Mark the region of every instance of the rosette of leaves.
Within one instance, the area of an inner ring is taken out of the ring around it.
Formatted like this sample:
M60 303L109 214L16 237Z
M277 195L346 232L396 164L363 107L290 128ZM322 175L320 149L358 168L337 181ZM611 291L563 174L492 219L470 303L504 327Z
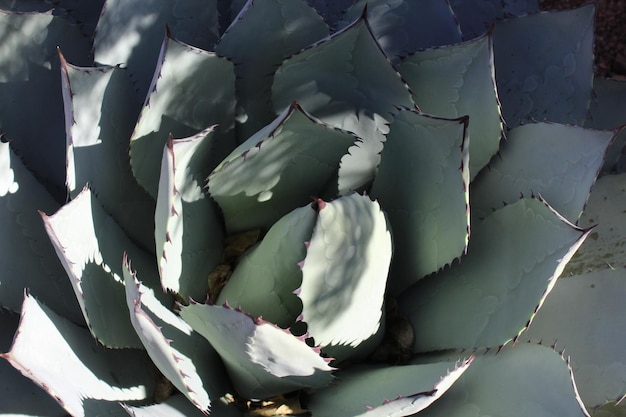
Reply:
M588 415L580 399L567 359L550 347L517 342L553 289L566 264L593 229L576 225L622 120L595 127L588 117L593 95L593 5L563 12L539 13L534 2L358 1L268 0L224 1L96 0L9 1L0 2L0 126L3 136L0 153L3 242L0 288L3 352L1 413L28 415L235 416L309 413L314 416L406 416L421 412L433 415Z

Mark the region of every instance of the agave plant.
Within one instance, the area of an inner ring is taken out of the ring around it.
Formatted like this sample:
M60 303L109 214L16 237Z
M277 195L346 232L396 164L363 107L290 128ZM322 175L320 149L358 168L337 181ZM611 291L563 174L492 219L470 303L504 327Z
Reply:
M603 122L588 117L604 105L593 101L593 5L562 12L540 13L535 2L361 0L355 1L274 0L220 1L111 0L92 1L0 1L0 124L3 134L0 156L3 239L0 288L3 352L0 413L30 415L222 416L307 414L322 416L495 415L588 415L586 410L623 395L625 387L600 393L583 406L567 359L551 345L552 325L538 332L548 345L520 341L572 256L592 232L594 220L578 223L597 175L615 162L624 138L617 139L622 115ZM626 373L618 366L616 379L626 381ZM590 309L603 309L601 297Z

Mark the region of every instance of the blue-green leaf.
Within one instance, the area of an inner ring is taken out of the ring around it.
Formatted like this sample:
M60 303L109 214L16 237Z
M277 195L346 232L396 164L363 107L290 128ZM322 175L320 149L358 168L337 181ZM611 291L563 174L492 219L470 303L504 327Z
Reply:
M210 127L199 134L189 138L174 140L171 136L164 150L163 155L156 212L154 237L159 258L159 266L161 281L163 288L179 293L184 299L191 297L198 299L204 298L208 291L208 275L221 261L224 232L221 218L215 203L203 191L204 180L208 174L214 137L214 127Z
M194 329L205 337L219 353L226 365L229 374L238 393L246 398L261 399L305 388L323 388L331 382L333 369L328 364L328 360L321 357L318 349L309 347L303 337L298 338L289 332L263 320L253 318L239 311L222 306L193 303L181 309L181 315Z
M227 232L232 233L259 228L266 230L279 219L296 207L301 206L310 201L312 196L322 195L336 177L339 161L356 139L352 134L333 128L311 116L296 103L291 103L275 121L258 132L237 148L210 174L208 181L209 193L218 203L224 214Z
M440 269L462 255L466 248L469 237L468 194L469 175L467 125L467 118L448 120L409 111L402 111L390 127L382 154L378 173L372 186L371 195L379 200L389 216L395 246L389 290L394 296L421 278Z
M89 399L111 401L103 404L92 404L102 412L118 409L117 401L146 400L154 388L152 367L144 352L137 350L109 350L95 344L88 331L67 321L50 310L31 296L25 295L19 328L10 351L0 355L23 374L42 387L53 397L73 416L81 417L95 415L91 410L92 405Z
M549 123L533 123L514 128L510 132L499 153L500 158L495 158L473 183L470 198L473 219L484 218L493 210L516 201L521 197L541 196L556 210L571 222L576 223L583 210L591 189L602 166L606 152L615 134L613 131L602 131Z
M453 118L469 115L469 152L470 176L472 180L498 150L503 129L499 103L495 86L492 46L491 36L484 36L459 44L419 51L401 61L400 72L413 91L413 97L421 111L442 117Z
M234 148L235 76L232 63L226 59L175 40L167 36L163 42L161 51L150 90L143 109L131 138L130 152L133 171L139 183L156 199L163 150L170 133L178 138L194 135L212 125L218 124L215 154L210 167L214 167L218 162Z
M301 320L307 324L308 332L317 345L325 346L329 355L340 361L353 354L352 350L371 338L376 338L382 325L383 301L392 252L392 243L387 220L378 203L356 193L328 202L318 201L319 214L302 268L302 287L297 291L303 305Z
M505 121L509 127L515 127L523 123L545 120L558 123L581 125L586 118L591 97L593 73L593 51L594 5L590 4L577 9L555 12L546 12L503 21L496 24L493 32L496 79Z
M283 60L320 39L329 36L329 29L320 16L302 0L266 0L247 3L243 11L224 34L214 49L217 53L234 61L237 78L237 87L238 105L243 108L238 111L244 113L237 117L243 117L241 129L237 132L240 143L276 118L271 105L271 89L274 73Z
M399 301L401 314L407 317L412 325L416 335L413 348L417 352L456 348L470 348L500 346L517 337L525 328L531 318L553 287L558 277L573 254L589 233L574 226L561 217L542 201L535 199L523 199L494 212L483 221L474 223L467 256L459 263L439 273L419 281L400 296Z
M379 155L389 123L397 111L397 106L414 107L409 90L378 44L366 19L359 19L346 28L319 42L286 60L276 73L272 90L272 98L275 111L280 112L293 101L298 101L307 111L332 126L354 132L364 142L350 148L350 153L342 159L339 178L339 190L343 195L366 184L372 180L380 159Z

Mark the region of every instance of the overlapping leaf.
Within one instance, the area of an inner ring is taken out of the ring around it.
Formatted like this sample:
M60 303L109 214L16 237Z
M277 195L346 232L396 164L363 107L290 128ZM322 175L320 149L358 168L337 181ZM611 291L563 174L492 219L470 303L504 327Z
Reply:
M30 288L31 292L60 314L78 323L82 322L82 314L76 301L66 296L72 293L71 286L61 264L58 260L44 228L37 210L53 212L59 208L58 204L46 190L26 168L11 148L10 143L0 142L0 224L2 224L2 246L0 252L0 262L3 266L3 272L0 281L0 306L16 311L21 309L20 301L25 287Z
M60 74L57 47L67 50L67 58L78 65L90 65L92 62L89 39L83 36L78 26L71 24L67 20L49 13L13 13L0 11L0 37L2 41L0 48L0 127L6 136L13 141L13 147L39 179L59 201L65 197L65 133L60 82Z
M495 84L491 36L483 36L464 43L419 51L401 61L400 72L413 91L413 98L423 112L443 117L453 118L469 115L469 133L470 175L472 180L498 150L502 133L502 123L499 104Z
M164 150L155 217L155 229L154 234L159 261L160 275L163 288L178 293L186 299L190 297L200 299L206 296L208 289L207 275L220 263L223 246L223 226L215 203L204 194L203 185L210 164L214 127L210 127L196 136L184 139L174 140L171 136Z
M94 415L91 406L110 411L118 408L117 401L146 400L153 389L152 380L153 371L144 352L137 350L107 350L95 345L89 332L69 322L42 305L33 296L25 295L20 326L10 351L0 356L9 361L14 367L43 388L63 406L71 415L80 417ZM88 399L110 401L107 403L89 403ZM42 355L41 350L45 350L46 354Z
M419 352L455 348L470 348L499 346L515 338L526 326L551 289L568 261L589 233L574 226L565 220L542 201L535 199L522 199L517 202L494 212L483 221L474 224L467 256L459 263L435 275L422 280L403 293L399 299L401 313L409 319L416 334L413 350Z
M79 194L87 184L98 195L105 208L128 234L146 250L153 251L151 236L154 226L151 215L154 211L154 202L136 182L131 171L128 155L128 141L134 127L141 105L134 88L128 78L127 71L117 67L77 67L67 63L64 56L60 53L62 90L65 112L67 155L66 184L72 198Z
M373 178L384 139L383 133L388 131L387 125L397 111L397 106L414 107L410 91L380 48L365 18L361 18L342 30L286 60L276 72L272 93L274 109L279 112L295 99L309 112L332 126L353 132L364 141L350 149L350 154L342 159L339 178L339 190L344 195L370 182Z
M458 21L465 40L469 40L482 35L490 29L495 22L505 18L539 12L540 9L539 0L474 0L470 1L462 0L449 0L449 3Z
M500 152L500 157L493 160L488 169L472 183L471 205L473 218L484 218L493 210L518 200L520 196L541 196L568 220L575 223L582 212L596 177L602 167L605 155L615 133L611 131L596 131L574 126L570 126L548 123L532 123L512 129Z
M291 103L276 120L255 134L231 153L211 174L208 180L209 193L216 200L223 212L228 233L239 232L257 228L267 230L275 222L294 208L310 202L312 196L322 195L328 187L335 188L330 182L336 178L339 161L356 138L347 132L332 128L309 115L296 103Z
M576 392L569 365L565 359L548 347L524 343L519 343L514 346L508 346L498 353L494 351L484 355L477 354L471 366L450 389L444 396L427 409L421 412L419 416L434 417L444 416L455 417L480 416L503 416L518 417L535 416L558 417L566 416L577 417L584 417L588 415Z
M215 50L218 54L230 58L235 64L235 71L237 75L237 86L238 106L243 107L239 111L244 113L240 117L243 124L238 132L239 140L243 141L276 118L271 105L271 89L274 73L283 60L320 39L329 36L329 29L320 16L302 0L270 0L264 1L248 2L242 12L216 45Z
M213 401L229 392L230 386L218 356L211 346L183 320L160 302L154 295L153 291L139 282L131 269L129 261L125 257L123 266L127 305L132 324L152 360L162 374L200 410L207 413Z
M413 365L386 367L364 365L352 368L338 374L338 382L334 388L316 393L310 398L309 407L315 417L347 416L380 417L399 417L413 415L429 406L443 395L470 366L472 359L459 363L445 362L423 365Z
M580 395L587 407L592 408L603 405L609 401L619 400L626 392L626 359L622 348L626 342L626 332L620 330L623 324L623 318L626 314L624 299L626 295L626 280L624 276L624 268L616 270L606 269L579 276L560 279L552 293L536 317L524 338L532 340L541 340L545 343L556 343L560 347L565 349L571 360Z
M272 226L259 245L251 249L240 258L232 275L220 293L216 303L221 304L225 303L241 309L252 316L259 316L283 328L291 327L302 310L302 306L298 298L294 293L300 286L302 281L302 273L298 264L306 257L306 243L310 240L317 217L315 210L310 205L295 209L283 217Z
M360 17L365 7L367 7L367 19L378 42L382 48L393 61L397 63L400 58L418 50L443 45L455 44L461 41L461 34L458 24L448 3L437 0L424 0L417 2L398 0L357 0L347 11L343 17L341 26L346 26Z
M100 63L112 66L124 64L133 75L139 94L144 97L148 91L154 70L158 64L159 50L167 27L177 39L199 48L209 50L218 38L218 12L216 4L217 0L196 0L180 1L158 0L105 0L103 12L98 21L94 38L95 60ZM205 122L204 127L212 124Z
M181 317L208 340L221 356L238 393L246 398L260 399L304 388L323 388L331 382L333 369L327 364L328 360L319 356L319 349L310 348L302 338L296 337L289 332L261 319L254 319L242 312L227 307L194 303L181 309Z
M376 336L381 326L383 300L392 252L392 243L386 217L378 204L366 196L352 194L327 203L319 201L319 214L302 268L302 285L298 292L303 305L302 321L306 322L308 331L318 345L326 346L328 354L339 361L351 355L353 348ZM346 351L340 347L350 347ZM333 350L334 345L341 348Z
M546 120L557 123L581 125L585 120L591 97L593 70L593 39L594 5L587 5L578 9L555 12L546 12L498 22L494 29L494 52L498 90L503 109L504 119L510 128L523 123Z
M235 76L232 63L214 53L204 51L179 42L167 36L164 40L150 89L143 109L131 138L131 162L134 174L140 184L156 199L159 175L163 149L170 133L175 137L186 137L196 134L209 126L217 124L213 167L234 148Z
M152 256L135 245L106 212L89 189L85 189L77 197L54 214L49 216L42 214L46 230L69 277L86 321L95 338L105 345L111 347L142 347L130 323L125 306L125 295L121 262L124 252L131 254L142 273L156 278L157 274Z
M381 163L371 191L373 197L379 199L389 217L393 234L395 247L389 289L391 293L397 294L421 278L438 270L463 254L469 238L468 193L469 175L467 125L467 118L453 120L441 119L409 111L399 113L390 129L381 157Z

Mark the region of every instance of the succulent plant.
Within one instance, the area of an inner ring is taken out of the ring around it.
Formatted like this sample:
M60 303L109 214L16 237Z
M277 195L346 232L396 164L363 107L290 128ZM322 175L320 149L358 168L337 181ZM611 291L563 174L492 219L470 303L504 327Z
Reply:
M3 274L0 278L2 360L0 414L39 415L223 416L309 414L313 416L506 415L588 415L587 410L624 395L626 385L579 395L568 358L551 343L556 325L544 320L536 332L547 345L520 341L577 249L593 231L594 220L578 222L599 172L615 166L623 141L617 126L626 121L624 114L602 120L604 91L617 91L614 103L624 103L623 85L593 79L593 5L561 12L540 13L536 2L365 0L350 1L282 0L221 1L109 0L82 2L73 0L0 1L0 184ZM614 306L602 299L624 291L619 277L579 317ZM626 372L616 364L612 375L626 384ZM608 328L620 322L616 313L605 321Z

